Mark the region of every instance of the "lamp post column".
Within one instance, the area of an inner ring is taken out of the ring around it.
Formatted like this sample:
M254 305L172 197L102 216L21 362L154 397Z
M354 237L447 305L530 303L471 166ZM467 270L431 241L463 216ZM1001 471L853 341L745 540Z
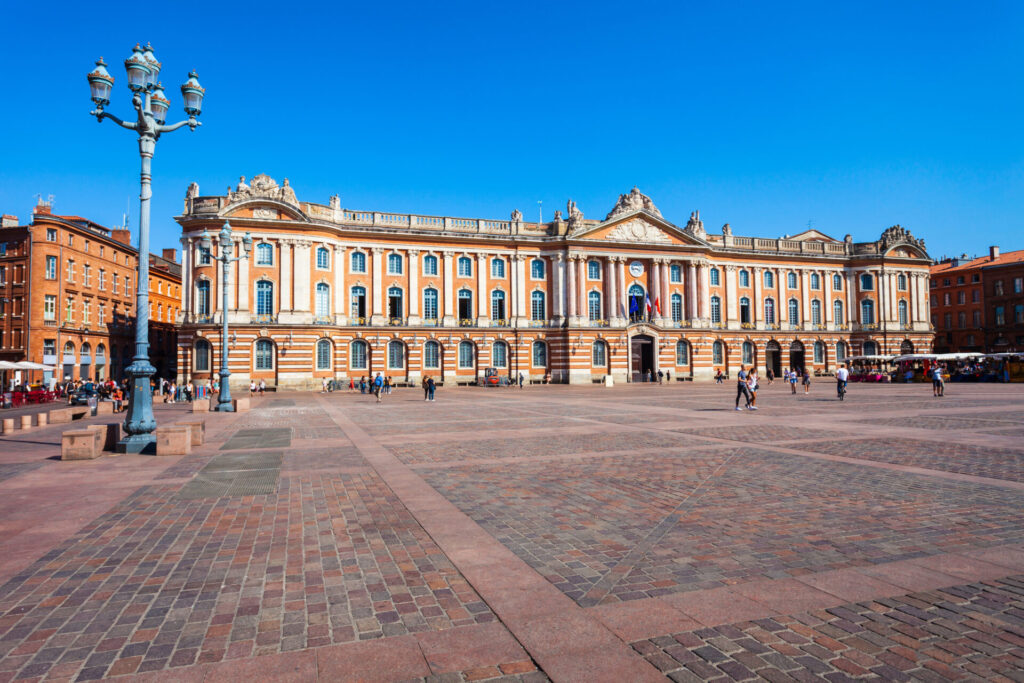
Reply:
M228 244L232 244L229 232L225 229L221 231L217 258L221 263L222 319L221 352L220 383L220 390L218 396L217 412L234 412L229 383L230 372L229 367L228 313L228 271L231 262Z

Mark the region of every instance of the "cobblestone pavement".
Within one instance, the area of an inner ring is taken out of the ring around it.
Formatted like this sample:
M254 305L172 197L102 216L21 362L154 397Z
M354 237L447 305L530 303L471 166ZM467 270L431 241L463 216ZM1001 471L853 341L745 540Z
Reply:
M757 413L732 411L735 387L686 383L616 387L531 386L524 390L440 389L436 403L425 403L418 389L398 389L380 405L357 393L281 393L255 398L248 414L207 414L207 442L185 457L122 456L72 462L58 461L61 425L0 438L0 680L91 680L106 677L163 680L547 681L949 679L1024 680L1024 444L1017 448L1024 397L1018 386L956 386L940 401L924 385L854 386L849 401L838 403L823 380L806 396L778 383L759 391ZM183 405L156 405L161 424L192 417Z

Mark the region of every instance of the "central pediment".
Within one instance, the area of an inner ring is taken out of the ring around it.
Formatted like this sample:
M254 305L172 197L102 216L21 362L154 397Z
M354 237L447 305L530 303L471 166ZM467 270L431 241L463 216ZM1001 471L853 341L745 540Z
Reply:
M579 240L624 243L635 243L657 245L699 245L703 242L661 218L652 215L641 209L627 215L608 220L572 237Z

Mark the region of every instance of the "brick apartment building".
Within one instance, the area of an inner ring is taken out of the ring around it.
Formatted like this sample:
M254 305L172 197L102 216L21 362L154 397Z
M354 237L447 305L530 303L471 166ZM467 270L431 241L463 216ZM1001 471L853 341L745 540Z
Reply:
M0 224L0 360L15 362L26 360L57 367L56 373L37 371L7 371L4 388L16 381L49 384L51 379L120 379L134 354L134 319L137 250L131 246L129 230L107 228L83 217L52 214L50 206L42 202L34 209L31 224L20 225L16 217L4 215ZM161 257L151 257L151 287L159 293L150 295L156 310L150 335L163 343L154 348L154 363L163 358L165 372L174 373L175 354L174 323L178 313L181 281L180 266L173 262L173 249Z
M1007 352L1024 350L1024 249L1001 254L998 246L992 246L985 257L970 258L965 255L940 261L931 267L931 320L936 329L935 352Z

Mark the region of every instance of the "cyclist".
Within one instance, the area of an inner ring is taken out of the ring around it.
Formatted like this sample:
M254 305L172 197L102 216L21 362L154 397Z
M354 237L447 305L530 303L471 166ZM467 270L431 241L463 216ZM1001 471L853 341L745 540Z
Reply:
M844 400L849 374L849 373L845 365L841 365L836 371L835 375L837 382L837 395L840 400Z

